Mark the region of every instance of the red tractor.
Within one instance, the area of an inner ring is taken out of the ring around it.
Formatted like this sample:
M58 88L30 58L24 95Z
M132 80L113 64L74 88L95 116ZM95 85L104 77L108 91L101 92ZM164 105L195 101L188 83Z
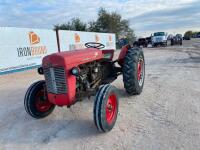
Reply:
M55 106L65 106L69 107L85 97L95 96L94 101L94 107L93 112L95 125L100 131L105 132L110 131L115 124L117 118L119 101L118 94L115 87L109 84L118 78L117 77L122 74L123 76L124 87L127 93L131 95L140 94L143 88L145 75L145 61L143 52L141 48L133 48L128 45L123 47L119 56L118 59L113 61L114 51L113 49L105 50L99 50L105 47L103 44L90 42L84 45L88 48L78 50L56 53L44 57L42 63L42 67L38 69L39 74L44 74L45 80L39 81L32 84L27 91L25 96L24 103L25 108L28 114L37 119L46 117L54 110Z

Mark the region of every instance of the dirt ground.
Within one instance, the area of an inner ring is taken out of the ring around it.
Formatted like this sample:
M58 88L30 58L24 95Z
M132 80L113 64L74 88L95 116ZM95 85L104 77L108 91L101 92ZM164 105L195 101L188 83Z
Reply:
M149 48L144 50L146 61L146 76L144 89L142 94L138 96L128 96L123 87L122 77L120 77L112 84L117 87L120 94L120 101L118 118L115 126L111 132L104 134L98 132L93 122L93 98L84 101L75 105L70 108L62 108L56 107L55 111L47 118L40 120L33 119L25 112L23 104L23 99L28 86L35 81L42 79L44 77L37 75L36 70L29 71L8 75L0 76L0 150L8 149L9 150L24 150L28 149L53 150L74 150L78 149L101 150L155 150L195 150L200 149L200 40L193 40L191 41L184 41L184 46L177 46L162 48Z

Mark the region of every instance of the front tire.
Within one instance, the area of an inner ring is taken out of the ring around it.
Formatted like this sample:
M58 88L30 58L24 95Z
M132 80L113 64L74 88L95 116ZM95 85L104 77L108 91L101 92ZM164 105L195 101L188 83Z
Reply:
M129 49L125 57L124 66L123 64L122 72L123 76L124 88L125 88L127 93L131 95L137 95L141 93L143 89L145 74L145 62L144 55L142 49L138 48L131 48L133 49Z
M55 105L49 102L47 96L46 92L45 81L41 80L43 81L39 81L32 84L27 91L24 100L24 106L27 113L34 118L38 119L43 118L51 114L55 107Z
M166 48L168 44L167 40L164 44L164 45Z
M174 44L172 39L171 42L171 46L175 45Z
M96 126L99 131L103 132L107 132L111 130L114 126L117 118L119 101L118 102L118 97L116 89L114 86L107 84L108 85L103 85L99 90L96 95L94 105L94 112L93 110L94 117L94 121Z

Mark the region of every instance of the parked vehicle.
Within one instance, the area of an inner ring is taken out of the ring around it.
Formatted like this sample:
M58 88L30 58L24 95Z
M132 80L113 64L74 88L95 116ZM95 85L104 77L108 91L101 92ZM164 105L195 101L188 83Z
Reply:
M129 43L127 38L122 38L118 40L118 41L120 48L121 48Z
M200 32L199 32L196 34L197 38L200 38Z
M38 73L44 75L45 79L34 83L27 90L24 100L24 105L27 113L31 116L37 119L43 118L51 114L55 107L56 106L65 106L69 107L86 97L95 96L93 110L94 122L99 131L106 132L111 130L114 126L117 118L119 102L118 92L114 86L109 84L118 78L119 74L123 76L124 87L127 93L131 95L140 94L143 88L145 75L145 61L143 52L141 48L134 48L129 45L124 46L121 51L117 60L113 60L114 50L99 50L105 47L103 44L99 43L90 42L85 44L87 48L79 50L56 53L44 57L42 61L42 67L38 69Z
M132 44L134 45L132 46L137 47L147 47L148 43L149 42L145 39L147 38L140 38Z
M139 47L139 45L138 41L134 41L133 43L133 47Z
M153 47L157 47L158 45L163 46L167 46L167 33L163 32L157 32L153 34L152 41L152 45Z
M171 40L174 36L171 34L169 34L167 38L168 41L172 41Z
M151 37L146 37L147 42L148 44L152 44L152 37L150 36Z
M172 38L171 41L171 45L182 45L182 35L180 34L178 34Z
M148 43L149 42L145 39L147 38L141 38L139 39L138 40L138 46L141 47L139 46L146 47L147 47Z
M183 39L184 40L190 40L192 39L188 36L184 36Z

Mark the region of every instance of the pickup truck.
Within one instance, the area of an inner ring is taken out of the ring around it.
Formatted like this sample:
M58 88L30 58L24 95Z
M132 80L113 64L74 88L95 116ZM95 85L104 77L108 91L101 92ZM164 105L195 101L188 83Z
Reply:
M167 37L168 37L166 32L155 32L152 37L152 45L153 47L157 47L158 45L163 46L167 46Z

